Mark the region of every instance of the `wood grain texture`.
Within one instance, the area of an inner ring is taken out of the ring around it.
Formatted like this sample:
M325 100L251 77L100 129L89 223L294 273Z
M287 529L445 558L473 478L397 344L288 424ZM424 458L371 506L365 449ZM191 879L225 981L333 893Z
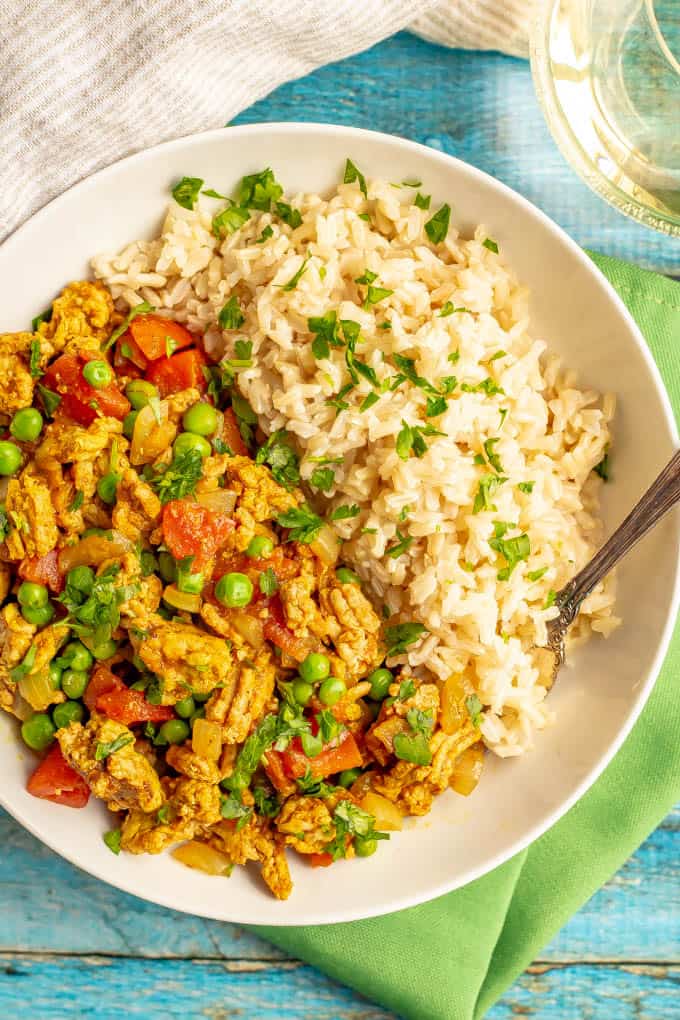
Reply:
M533 89L527 62L493 53L471 53L434 46L403 32L364 53L321 69L303 79L284 85L237 117L235 123L287 120L333 122L397 134L452 154L489 173L527 197L563 227L580 245L668 273L680 274L680 241L635 224L613 209L586 187L563 159L549 133Z
M254 1020L388 1020L392 1016L240 928L165 910L108 887L59 859L0 810L0 1017L58 1020L63 1017L130 1018L244 1017ZM441 49L402 34L370 51L285 86L240 116L239 121L287 120L332 121L397 133L451 153L497 176L539 205L582 244L653 268L680 273L680 244L625 220L590 193L565 164L549 136L533 93L528 67L523 62L493 54L468 54ZM553 1020L680 1020L680 810L675 811L604 888L582 908L487 1016L487 1020L516 1020L518 1015ZM226 881L219 894L229 895Z

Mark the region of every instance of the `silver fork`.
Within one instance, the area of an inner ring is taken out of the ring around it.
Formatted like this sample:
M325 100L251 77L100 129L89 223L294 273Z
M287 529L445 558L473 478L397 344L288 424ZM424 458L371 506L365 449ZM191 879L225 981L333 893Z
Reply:
M583 569L560 590L555 599L555 604L559 609L559 615L547 623L548 638L547 647L554 655L553 681L564 662L564 639L583 602L597 584L605 577L639 540L645 536L680 499L680 449L674 455L625 519Z

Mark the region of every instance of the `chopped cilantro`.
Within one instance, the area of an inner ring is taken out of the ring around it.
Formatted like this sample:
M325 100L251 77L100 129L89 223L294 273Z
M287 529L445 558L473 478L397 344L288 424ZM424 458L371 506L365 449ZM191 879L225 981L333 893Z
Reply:
M414 540L413 536L404 536L397 528L396 535L398 541L386 548L385 553L388 557L395 559L397 558L407 551Z
M39 339L32 339L30 346L30 353L29 370L32 378L36 379L44 374L40 368L41 345Z
M41 324L49 322L52 316L52 307L50 307L31 320L31 328L32 332L37 332Z
M213 235L220 240L240 229L250 218L250 214L246 208L231 204L219 213L213 218L211 227Z
M356 284L368 285L374 282L378 278L378 274L368 269L365 269L364 273L359 277L355 279Z
M171 193L176 202L182 207L189 210L193 210L199 194L204 183L202 179L185 176L173 186Z
M328 845L323 848L325 852L330 853L334 861L343 857L346 853L348 839L354 836L364 840L382 840L390 838L388 833L376 831L374 827L375 820L373 816L356 805L350 799L343 799L336 806L333 815L333 820L335 828L335 837Z
M483 707L481 702L477 695L475 694L468 696L465 700L465 705L473 725L477 728L479 728L483 719Z
M499 440L497 436L486 440L483 445L487 460L493 469L499 474L503 473L503 468L499 456L494 451L495 446Z
M556 592L552 589L550 589L546 598L543 608L544 610L551 608L555 604L556 598Z
M273 236L273 229L271 225L264 226L264 228L259 238L254 242L257 244L262 244L268 239Z
M486 238L482 243L485 248L494 253L498 255L499 249L497 242L490 238Z
M57 393L49 389L38 383L37 386L38 392L41 398L45 411L48 417L52 417L57 408L61 402L61 396Z
M223 307L219 313L218 318L218 323L222 329L235 329L240 327L245 320L240 308L236 295L232 295L229 300Z
M302 216L299 210L284 202L276 202L275 209L278 216L288 225L294 229L300 226L302 222Z
M84 497L84 493L80 490L76 490L75 495L71 503L67 508L67 512L71 513L75 512L80 509L83 503Z
M303 261L298 269L291 279L281 286L281 289L286 292L289 292L295 289L301 278L305 272L311 256L307 256Z
M610 466L609 459L609 452L605 449L604 457L593 469L598 476L606 483L609 479L609 470Z
M112 754L120 750L134 741L134 737L132 733L127 732L121 734L111 742L107 743L98 742L95 751L95 760L100 761L104 760Z
M151 482L162 504L193 494L197 483L202 475L203 462L200 452L196 449L188 449L179 454L175 454L170 464L152 478Z
M259 784L253 787L252 792L254 801L255 811L260 815L264 817L271 818L275 817L279 812L281 807L281 802L273 789L269 788L261 784Z
M343 179L343 183L354 183L356 180L364 197L367 197L367 190L366 181L364 176L350 159L347 157Z
M268 465L275 480L289 490L299 482L300 478L298 457L292 446L292 442L288 432L284 429L280 429L271 434L266 442L258 451L255 458L256 463Z
M316 336L312 342L312 352L318 360L328 358L330 354L330 347L343 346L339 334L336 311L328 311L322 316L308 318L308 330Z
M429 425L421 426L409 426L407 422L402 419L402 427L397 436L396 443L396 450L399 457L403 460L407 460L412 452L418 458L422 457L428 448L423 436L442 436L446 434Z
M451 210L449 204L445 204L425 223L425 231L431 243L436 244L441 243L446 237L448 232Z
M10 671L10 679L15 683L17 683L30 673L34 666L37 653L37 645L32 643L21 662L15 666Z
M241 180L236 201L238 206L248 209L255 209L269 212L272 202L277 202L283 193L283 188L275 179L273 172L270 167L258 173L245 176Z
M223 818L230 820L237 820L236 831L239 831L247 824L253 813L253 807L244 805L239 791L235 791L226 797L224 795L220 799L220 813Z
M423 634L427 633L427 628L420 623L414 622L408 622L385 628L385 638L387 645L387 656L390 657L405 652L406 648L420 639Z
M203 189L201 193L209 197L217 199L225 200L229 200L227 196L211 188L207 189Z
M278 580L273 568L269 567L259 575L259 581L258 581L260 592L266 596L270 596L274 594L278 588Z
M429 738L434 725L434 719L430 711L425 712L414 708L409 710L406 715L406 719L411 729L411 733L397 733L393 739L394 754L400 759L419 765L429 765L432 760L432 755L429 745Z
M111 334L107 341L103 342L101 346L101 351L107 351L127 330L131 322L139 315L155 311L155 307L151 305L148 301L143 301L138 305L133 307L123 321Z
M371 284L368 284L367 291L363 304L363 308L367 310L372 306L378 303L393 294L393 290L380 287L376 287Z
M353 518L359 515L360 509L358 505L354 504L350 505L343 505L339 506L332 511L329 518L332 522Z
M231 395L231 402L232 408L237 418L241 435L247 446L251 447L254 439L253 430L253 426L258 425L258 419L256 414L246 398L234 390Z
M361 413L367 410L376 403L377 403L380 398L378 394L373 391L369 392L362 402L359 409Z
M526 481L524 482L520 482L517 486L518 490L524 493L529 494L532 492L535 485L535 481Z
M486 475L480 479L478 491L475 497L473 508L473 514L477 514L483 510L493 511L497 509L491 502L491 498L499 486L508 480L497 475Z
M349 382L348 384L344 385L335 397L328 398L325 402L327 406L335 407L337 412L349 408L349 403L343 399L354 387L354 382Z
M500 350L493 354L493 356L488 361L492 362L501 358L507 356L507 352L504 350Z
M444 396L429 396L427 400L425 412L426 417L435 417L444 413L447 408L447 403Z
M543 577L546 573L549 568L545 567L527 573L527 577L529 581L533 582L537 581Z
M436 387L426 379L418 374L415 367L415 360L396 353L393 356L394 362L404 376L414 385L422 389L426 392L435 395L439 394Z
M490 396L495 395L505 395L505 392L492 378L488 377L477 384L462 383L461 388L464 392L475 393L483 392Z
M431 201L431 195L424 195L418 192L415 198L414 203L416 207L422 210L429 210Z
M464 313L473 314L470 310L462 306L456 308L451 301L447 301L442 307L439 312L437 317L447 317L455 313Z
M311 543L317 536L323 524L323 520L311 510L306 503L298 507L289 509L278 515L276 521L280 526L289 530L288 541L296 541L306 544Z
M335 478L335 472L330 467L316 467L312 473L310 480L311 485L317 489L324 492L328 492L333 486Z
M530 543L528 535L524 533L514 538L506 539L500 537L497 530L496 536L489 541L491 548L502 555L507 562L507 566L498 572L498 579L502 581L508 580L518 563L528 558L530 554Z

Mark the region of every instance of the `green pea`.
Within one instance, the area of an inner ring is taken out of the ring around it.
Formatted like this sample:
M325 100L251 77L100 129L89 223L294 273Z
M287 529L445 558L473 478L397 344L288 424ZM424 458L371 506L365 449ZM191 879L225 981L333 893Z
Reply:
M48 671L48 676L51 688L56 691L60 689L61 685L62 669L54 660L49 664Z
M338 784L345 788L349 788L362 773L361 768L358 767L350 769L344 770L338 775Z
M205 586L205 579L203 574L199 573L192 574L180 571L177 582L177 587L179 591L190 594L200 594Z
M238 572L231 572L220 578L215 587L215 597L225 606L231 608L240 608L249 604L253 595L253 584L247 576Z
M335 704L343 697L347 690L346 685L342 679L334 677L329 677L320 685L318 695L320 701L327 706L331 706Z
M93 663L93 657L89 650L79 641L68 642L61 656L67 660L71 669L78 671L84 671L90 669Z
M149 382L139 379L130 381L125 388L125 394L133 409L138 411L147 405L151 399L160 397L159 392L156 386Z
M383 667L377 669L366 678L371 685L371 689L369 695L374 701L381 701L387 696L390 685L394 682L393 674L387 669Z
M311 653L300 663L299 670L301 678L311 684L324 680L329 676L331 666L330 661L327 656L321 653Z
M173 583L177 577L177 571L176 562L173 556L165 551L161 551L158 556L160 576L166 584Z
M117 652L118 644L114 639L109 639L96 645L90 647L90 650L95 659L100 660L111 658Z
M186 719L190 719L196 710L194 698L190 695L175 704L174 708L176 713L182 718Z
M354 846L357 856L362 857L367 857L373 855L377 849L377 840L374 838L369 838L355 837Z
M291 690L295 700L299 705L306 706L313 696L313 685L302 679L297 679L293 681Z
M95 579L94 571L88 566L83 565L73 568L67 575L66 582L68 587L76 590L84 595L88 596L91 594Z
M219 418L218 413L212 405L205 402L198 402L189 408L185 413L183 417L183 426L186 431L202 436L209 436L216 432L219 422Z
M212 450L210 443L202 436L189 432L182 432L175 440L173 444L173 452L178 456L196 449L202 458L210 457Z
M167 721L161 726L158 735L161 742L172 744L179 744L185 741L190 735L190 727L183 719L173 719Z
M28 747L36 751L43 751L51 744L54 738L55 730L55 726L47 713L35 713L23 722L21 729L21 735L24 742Z
M246 555L251 558L269 558L272 554L274 548L274 544L272 540L266 536L262 535L256 535L250 541L246 550Z
M114 472L109 472L100 479L97 485L97 493L99 497L104 503L113 504L116 502L117 494L117 487L120 480L120 476Z
M43 418L41 414L37 409L28 407L20 410L14 415L10 425L10 431L13 437L21 442L34 442L39 436L43 427Z
M84 717L84 709L82 704L77 701L67 701L55 706L52 712L53 723L57 729L67 727L73 722L81 722Z
M136 421L139 411L135 410L131 410L123 419L123 433L128 439L132 439Z
M20 586L17 593L17 597L19 604L23 607L31 609L41 608L48 604L48 590L44 585L28 581L24 581Z
M18 446L12 442L4 440L0 440L0 475L5 476L11 476L17 471L21 463L22 457L21 451Z
M206 693L200 693L194 692L193 695L194 701L198 704L204 704L209 700L213 693L213 691Z
M21 612L24 619L29 623L37 627L42 627L48 624L53 619L55 612L54 607L48 603L47 605L34 608L22 607Z
M106 361L99 359L94 359L86 363L82 370L83 377L87 383L94 388L99 389L110 385L113 379L113 373L110 366Z
M337 579L343 584L355 584L360 585L361 581L357 574L345 567L337 568L336 575Z
M84 693L89 681L89 674L82 670L68 668L63 671L61 681L61 688L68 698L73 699L80 699Z
M203 706L199 706L196 710L191 716L189 720L189 724L192 731L194 724L197 719L205 717L205 709Z
M321 739L318 735L314 735L308 732L303 732L300 736L301 745L305 754L308 758L313 758L319 755L324 747Z

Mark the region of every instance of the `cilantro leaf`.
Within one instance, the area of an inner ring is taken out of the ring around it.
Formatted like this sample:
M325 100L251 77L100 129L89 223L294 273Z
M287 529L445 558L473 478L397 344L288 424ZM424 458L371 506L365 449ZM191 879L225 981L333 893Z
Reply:
M299 459L293 447L291 438L285 429L280 429L271 434L265 443L258 451L255 458L256 463L268 465L275 480L289 491L300 481L299 464Z
M246 208L231 204L219 213L213 218L211 227L213 235L220 240L240 229L250 218L250 214Z
M431 199L431 195L424 195L418 192L415 198L414 203L417 208L424 210L428 210L430 207Z
M377 403L380 398L379 394L372 391L367 394L367 395L362 402L359 408L359 412L363 412L367 410L376 403Z
M609 460L609 452L605 449L604 457L593 469L598 476L606 483L609 479L609 471L610 465Z
M131 322L139 315L155 311L155 307L151 305L148 301L143 301L138 305L133 307L123 321L111 334L107 341L102 343L101 348L103 352L107 351L127 330Z
M273 229L271 225L264 226L264 228L259 238L254 242L257 244L262 244L268 239L273 236Z
M295 289L306 269L311 257L312 256L307 255L296 272L285 284L281 285L281 289L286 292L289 292Z
M400 354L394 353L393 358L394 362L406 378L409 381L414 385L433 395L439 395L436 387L426 379L417 373L415 365L415 360L404 356Z
M362 307L367 310L373 305L378 303L393 294L393 290L380 287L376 287L371 284L368 284L367 291Z
M67 512L72 513L77 511L82 506L84 499L84 493L80 490L76 490L74 497L71 503L67 508Z
M480 479L478 491L475 497L473 508L473 514L477 514L483 510L496 510L496 508L491 502L491 498L499 486L508 480L507 478L496 475L485 475Z
M509 579L518 563L529 558L530 552L530 541L528 535L524 533L514 538L506 539L500 537L497 530L496 536L489 541L491 548L502 555L507 562L507 566L498 572L498 579L504 581Z
M200 452L195 449L189 449L173 456L171 463L151 480L151 485L155 490L162 504L193 494L196 485L202 476L203 462Z
M492 378L489 377L474 385L466 383L461 383L461 390L465 392L474 393L484 392L488 395L505 395L505 392Z
M223 307L219 313L218 318L218 323L222 329L235 329L240 327L245 320L240 308L237 296L233 294L229 300Z
M520 482L517 486L518 490L524 493L529 494L533 491L535 485L535 481L526 481L524 482Z
M448 232L451 210L449 204L444 204L440 208L425 224L425 231L431 243L436 244L441 243L446 237Z
M102 839L111 852L117 855L120 853L121 847L121 828L110 830L104 833Z
M202 179L185 176L173 186L171 193L177 204L186 209L193 210L199 194L204 183Z
M385 554L389 557L395 559L397 558L407 551L415 539L411 536L404 536L397 528L396 535L398 541L385 549Z
M267 818L273 818L279 813L281 806L281 802L279 798L273 790L262 784L259 784L253 787L252 792L254 800L255 811L260 815Z
M355 837L365 840L373 839L378 840L389 839L389 834L376 831L374 827L375 818L348 799L343 799L337 805L334 811L333 820L335 827L335 838L324 848L325 852L330 853L334 861L345 856L348 839Z
M482 243L485 248L494 253L498 255L499 249L497 242L490 238L486 238Z
M486 440L483 445L487 460L493 469L499 474L503 473L503 468L499 456L494 451L495 446L499 440L497 436Z
M343 399L354 387L354 382L349 382L348 384L344 385L335 397L328 398L324 403L328 406L336 407L336 412L349 408L349 403Z
M296 541L306 544L311 543L317 536L323 524L323 520L311 510L306 503L298 507L289 509L278 515L276 521L280 526L289 530L288 541Z
M353 504L351 505L343 505L339 506L332 511L329 519L332 521L336 521L354 518L359 515L360 509L358 505Z
M258 173L244 176L240 183L237 198L237 205L243 208L250 208L269 212L272 202L277 202L283 193L283 188L276 180L270 167Z
M367 285L372 283L378 278L378 274L368 269L365 269L364 273L359 277L354 280L358 284Z
M277 215L288 225L294 229L300 226L302 222L302 216L299 210L284 202L276 202L275 207Z
M548 568L544 567L533 571L529 571L526 575L529 581L533 582L537 581L543 577L547 572Z
M222 796L220 799L220 813L223 818L230 820L237 820L236 831L240 831L248 822L253 813L253 808L250 806L245 806L242 801L240 792L235 792L226 797Z
M483 707L481 702L477 695L475 694L468 696L465 700L465 705L473 725L477 728L479 728L483 719Z
M308 330L316 336L312 343L312 351L315 357L319 360L329 357L331 347L342 346L342 341L339 336L336 311L328 311L322 316L308 318Z
M30 346L30 354L29 369L31 377L36 379L45 374L40 368L41 347L40 340L32 338Z
M264 596L271 596L278 590L278 580L273 568L269 567L260 574L258 582L260 591Z
M327 493L333 486L335 478L335 473L332 469L327 467L316 467L312 473L310 480L310 484L319 490Z
M414 622L408 622L385 628L385 638L387 645L387 651L386 655L389 657L405 652L408 647L420 639L424 634L428 632L426 627L420 623Z
M107 743L98 742L95 751L95 761L104 761L107 757L133 742L135 737L130 732L121 734L111 742Z
M39 326L43 323L51 322L52 312L52 305L50 307L32 319L31 326L32 333L38 332Z
M366 181L364 176L350 159L347 157L343 179L343 183L351 183L358 181L360 189L365 198L367 196L367 190Z
M444 413L447 408L447 403L444 396L431 396L427 398L425 413L427 417L435 417Z

